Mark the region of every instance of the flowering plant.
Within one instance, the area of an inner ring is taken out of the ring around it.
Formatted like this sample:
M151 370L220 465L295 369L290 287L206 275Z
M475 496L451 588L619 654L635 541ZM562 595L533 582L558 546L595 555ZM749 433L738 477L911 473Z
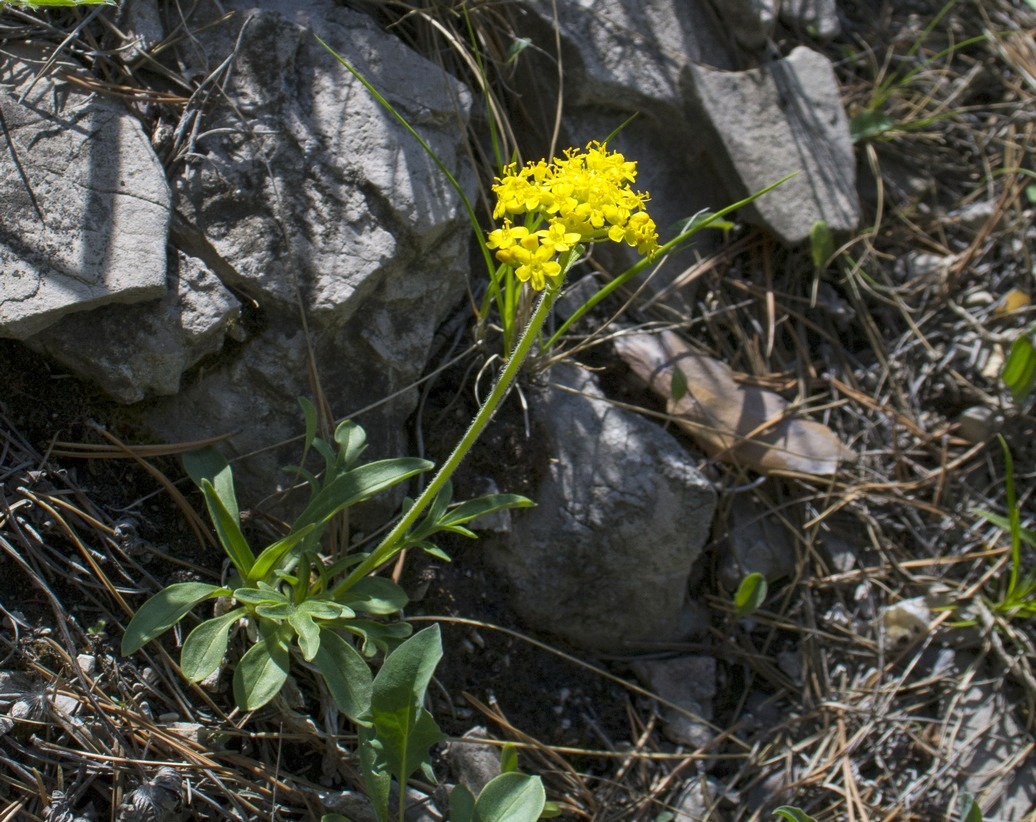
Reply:
M584 150L568 149L562 158L530 162L519 168L516 162L505 166L492 189L497 198L493 217L503 223L488 233L486 248L494 250L499 265L492 273L488 299L494 300L503 324L505 352L513 351L516 333L524 326L529 314L529 292L543 292L546 288L556 295L567 271L588 244L603 240L628 244L647 257L658 249L657 227L645 208L650 195L635 191L636 164L617 151L609 151L606 143L591 141Z

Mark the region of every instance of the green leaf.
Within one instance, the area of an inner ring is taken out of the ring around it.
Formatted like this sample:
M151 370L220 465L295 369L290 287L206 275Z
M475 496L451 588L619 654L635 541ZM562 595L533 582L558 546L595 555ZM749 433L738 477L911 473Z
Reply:
M239 510L236 498L231 467L223 455L213 445L205 448L185 453L182 457L182 463L189 476L198 488L201 489L203 480L208 480L212 484L227 510L233 515L235 519L239 519Z
M336 478L325 486L313 499L294 524L293 530L299 530L312 523L325 523L341 510L433 467L434 463L414 458L399 458L379 461L360 466Z
M734 598L736 616L740 618L748 616L757 610L766 599L768 587L766 578L758 572L754 572L747 575L740 584Z
M962 803L959 817L959 822L983 822L983 814L978 804L972 795L965 793L962 796Z
M799 808L792 806L781 806L774 810L774 814L782 817L789 822L816 822L813 817L809 816Z
M297 634L299 647L304 659L309 663L313 660L319 649L321 642L321 632L311 616L300 608L296 608L288 617L288 622Z
M508 49L505 63L509 65L515 62L520 54L527 48L532 45L532 39L518 37L514 39Z
M811 254L814 267L818 272L823 270L834 253L834 246L833 235L827 222L823 220L818 220L813 223L810 234L811 246Z
M896 127L896 121L884 113L878 110L870 110L859 113L850 120L849 129L852 142L857 143L883 134Z
M262 551L253 564L249 576L249 581L256 581L266 579L283 557L318 527L315 523L298 530L294 530L283 538L273 543Z
M334 433L334 438L343 460L343 464L346 469L352 468L366 448L366 435L364 430L359 424L346 420L339 424Z
M185 582L171 585L153 596L141 606L128 625L121 644L121 651L124 657L134 653L177 623L198 604L202 601L230 594L230 589L210 584L198 582Z
M997 527L1009 532L1013 526L1010 518L989 511L984 509L975 509L974 513ZM1020 539L1029 545L1036 547L1036 532L1031 529L1020 527L1019 532Z
M222 547L242 578L247 579L255 560L254 556L241 530L238 516L230 511L209 479L202 479L201 486L211 519Z
M1027 397L1036 383L1036 349L1031 332L1026 332L1016 339L1012 346L1002 371L1002 379L1006 387L1010 390L1015 401L1019 403Z
M255 611L256 615L262 618L280 622L289 619L295 612L295 606L288 602L278 602L276 603L264 603L255 607Z
M306 613L313 619L320 620L350 619L356 615L353 609L338 603L323 599L308 599L298 606L299 610Z
M540 777L517 773L503 773L492 780L484 787L476 801L475 808L478 822L534 822L539 818L546 801L545 792Z
M409 600L404 590L386 577L370 576L360 580L345 593L340 602L357 611L375 615L393 615L406 606Z
M385 770L379 762L380 744L374 729L359 725L357 729L358 743L358 752L364 786L380 822L387 822L392 780L391 774Z
M238 608L218 617L207 620L198 625L187 637L181 650L181 672L188 681L199 682L213 673L219 666L226 652L230 631L235 622L245 616L247 612L244 608Z
M355 723L367 722L365 718L371 709L372 675L367 663L351 644L332 630L322 629L320 639L319 648L312 660L323 676L328 689L340 711Z
M427 686L442 655L441 637L438 624L417 633L389 654L373 682L372 689L371 712L381 750L381 758L387 770L394 775L400 784L404 785L408 777L427 761L431 747L443 738L432 716L422 706Z
M684 372L679 368L672 368L671 391L671 398L673 402L679 402L688 393L688 386Z
M440 561L448 563L452 562L452 558L447 553L437 546L427 541L422 541L415 544L419 547L426 553Z
M512 743L506 743L501 750L500 759L500 767L502 773L515 773L519 772L519 768L517 748Z
M504 509L535 507L535 502L523 496L515 494L492 494L464 502L446 514L441 521L444 525L454 525L461 524Z
M268 584L259 581L256 587L241 587L233 590L232 595L235 600L242 603L255 606L280 603L288 603L288 597Z
M469 789L462 784L458 784L451 790L449 798L449 822L476 822L475 811L475 798Z
M278 631L274 628L262 635L257 643L242 656L234 673L233 688L236 703L242 710L255 710L266 704L278 694L286 681L290 668L290 654L288 646Z
M384 623L358 619L351 619L339 626L349 632L359 636L362 640L361 650L364 656L373 657L379 650L383 653L388 654L403 640L410 636L412 629L409 623L403 622Z

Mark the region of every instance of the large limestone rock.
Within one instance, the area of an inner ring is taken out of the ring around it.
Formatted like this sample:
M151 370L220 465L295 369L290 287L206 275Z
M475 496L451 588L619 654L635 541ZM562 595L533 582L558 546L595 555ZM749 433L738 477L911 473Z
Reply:
M546 464L530 468L543 477L533 496L538 506L515 515L512 531L495 545L487 541L487 559L509 583L512 607L529 626L552 633L586 649L619 653L686 639L695 627L694 611L687 604L688 577L708 534L715 505L715 492L674 438L655 424L605 401L592 376L570 365L554 367L551 376L555 384L532 394L531 413L544 429Z
M124 403L134 403L153 396L171 396L180 392L183 374L205 357L219 352L228 333L238 338L243 330L239 325L240 303L215 275L195 258L176 251L169 267L169 281L165 296L161 300L132 305L109 305L95 310L72 314L26 341L32 348L44 352L73 372L94 382L113 398Z
M689 110L706 128L712 158L725 169L732 197L738 199L760 190L792 172L798 175L755 202L750 210L786 244L806 240L815 221L824 220L835 233L855 230L861 215L856 186L853 147L833 68L826 57L806 47L798 47L787 57L751 70L728 72L694 65L688 66Z
M248 303L250 337L191 381L177 397L147 407L145 421L163 439L181 440L231 432L229 456L251 455L237 466L248 501L272 492L281 476L276 469L298 458L298 445L272 449L302 432L297 396L314 394L316 376L335 414L355 417L368 430L373 456L401 455L408 450L405 422L416 401L416 390L409 390L425 368L434 331L463 295L472 233L457 194L418 143L313 36L318 35L364 75L418 131L473 195L473 180L463 151L470 96L464 87L363 16L328 0L255 4L236 0L224 4L235 16L208 29L196 24L197 42L184 45L188 71L204 77L232 55L189 163L175 181L177 243L201 260Z
M8 46L0 68L0 105L6 129L0 177L0 336L22 339L46 328L68 313L111 303L128 303L162 297L166 289L166 256L170 195L165 176L139 123L120 103L88 93L67 80L41 73L44 53L36 48ZM75 74L77 67L59 62L59 68Z

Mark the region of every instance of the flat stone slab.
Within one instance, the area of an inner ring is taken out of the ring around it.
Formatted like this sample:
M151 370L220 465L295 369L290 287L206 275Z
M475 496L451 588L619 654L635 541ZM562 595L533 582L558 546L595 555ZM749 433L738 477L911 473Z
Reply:
M857 228L860 218L853 147L833 68L827 57L806 47L797 47L788 56L757 69L741 71L721 71L693 65L688 66L690 120L695 118L707 125L711 155L715 157L742 197L760 190L793 172L798 174L757 201L747 210L788 245L807 240L814 222L823 219L833 232L849 232Z
M166 289L166 248L170 210L170 194L164 172L138 122L120 103L85 93L68 81L52 75L36 79L41 55L26 49L0 63L0 110L3 116L0 181L0 336L22 339L45 329L66 314L110 303L126 303L163 297Z

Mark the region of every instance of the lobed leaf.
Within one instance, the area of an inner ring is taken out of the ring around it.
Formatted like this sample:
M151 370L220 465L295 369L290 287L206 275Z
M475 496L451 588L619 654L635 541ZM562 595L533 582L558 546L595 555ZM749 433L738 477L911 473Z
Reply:
M321 631L310 615L300 608L295 608L288 617L288 623L296 631L299 647L304 659L308 662L312 661L317 653L321 644Z

